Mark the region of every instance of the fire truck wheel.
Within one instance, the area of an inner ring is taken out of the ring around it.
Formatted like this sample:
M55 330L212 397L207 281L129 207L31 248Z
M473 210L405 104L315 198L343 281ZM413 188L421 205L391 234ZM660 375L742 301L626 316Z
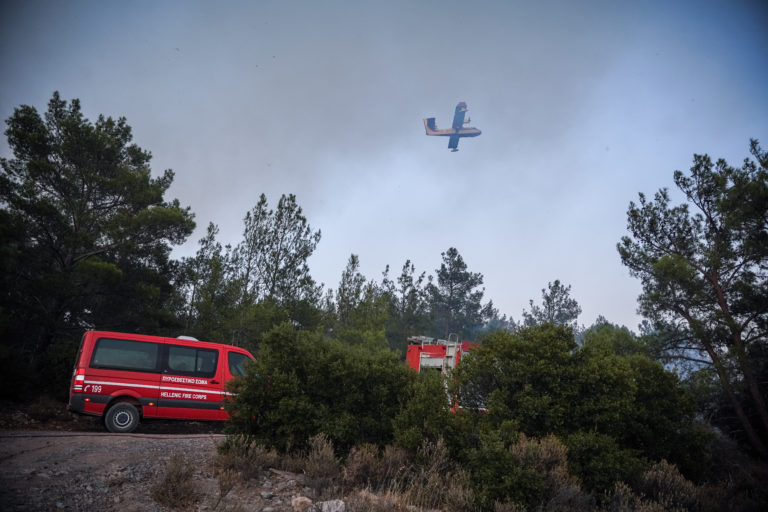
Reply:
M127 402L120 402L110 407L104 417L104 421L107 428L110 432L117 433L130 433L138 426L140 418L139 413L135 406Z

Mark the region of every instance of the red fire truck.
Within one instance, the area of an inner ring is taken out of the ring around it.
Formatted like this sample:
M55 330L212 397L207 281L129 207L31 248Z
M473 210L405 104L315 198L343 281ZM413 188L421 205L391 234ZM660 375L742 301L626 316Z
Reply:
M448 340L437 339L424 336L412 336L408 338L409 343L406 358L407 365L420 372L426 369L438 370L444 375L448 369L456 368L462 356L479 344L471 342L459 342L457 334L450 334Z
M244 363L254 358L248 351L234 346L203 342L184 337L174 338L100 331L87 331L82 338L72 377L68 409L77 413L102 416L106 427L110 432L125 433L132 432L143 418L159 418L221 421L228 418L223 404L227 394L225 384L233 378L244 375Z
M408 338L409 344L405 362L412 368L420 372L427 370L438 371L445 376L447 371L457 367L461 358L480 344L471 342L459 342L457 334L450 334L448 340L437 339L424 336L413 336ZM453 404L450 411L454 412L465 407L460 398L456 396L451 399ZM484 407L470 407L474 410L485 410ZM446 382L446 393L448 388Z

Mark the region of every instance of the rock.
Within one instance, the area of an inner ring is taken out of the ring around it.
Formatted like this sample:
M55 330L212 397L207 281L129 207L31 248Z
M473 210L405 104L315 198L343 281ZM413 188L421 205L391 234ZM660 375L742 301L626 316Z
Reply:
M296 496L291 501L292 508L294 512L306 512L312 507L313 503L309 498L301 496Z
M285 481L278 484L275 488L278 492L280 492L286 489L291 488L296 486L297 484L296 480L291 479L286 481Z
M260 494L261 497L266 500L270 500L274 497L274 493L270 491L261 491Z
M341 500L337 499L334 500L319 502L313 507L313 511L318 512L345 512L346 508L345 502Z

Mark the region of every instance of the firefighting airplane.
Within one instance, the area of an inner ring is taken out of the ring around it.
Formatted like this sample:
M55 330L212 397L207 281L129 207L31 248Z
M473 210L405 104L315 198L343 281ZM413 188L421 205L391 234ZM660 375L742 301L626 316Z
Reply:
M468 110L467 106L465 102L459 102L456 107L453 121L452 128L448 129L437 129L435 122L435 118L425 118L424 123L427 136L449 136L448 148L454 152L458 151L457 146L461 137L476 137L482 133L479 129L471 127L464 128L463 125L470 122L469 117L464 121L465 114Z

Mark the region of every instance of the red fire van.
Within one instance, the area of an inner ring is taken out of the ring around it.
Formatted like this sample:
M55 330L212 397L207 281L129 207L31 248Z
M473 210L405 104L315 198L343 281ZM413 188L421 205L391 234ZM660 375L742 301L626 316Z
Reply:
M232 378L244 375L244 363L254 358L247 350L233 346L199 341L188 338L173 338L101 331L87 331L82 338L71 382L68 410L79 413L102 416L108 431L125 434L134 430L142 418L187 419L192 420L224 420L228 417L224 407L224 399L228 394L224 385Z

